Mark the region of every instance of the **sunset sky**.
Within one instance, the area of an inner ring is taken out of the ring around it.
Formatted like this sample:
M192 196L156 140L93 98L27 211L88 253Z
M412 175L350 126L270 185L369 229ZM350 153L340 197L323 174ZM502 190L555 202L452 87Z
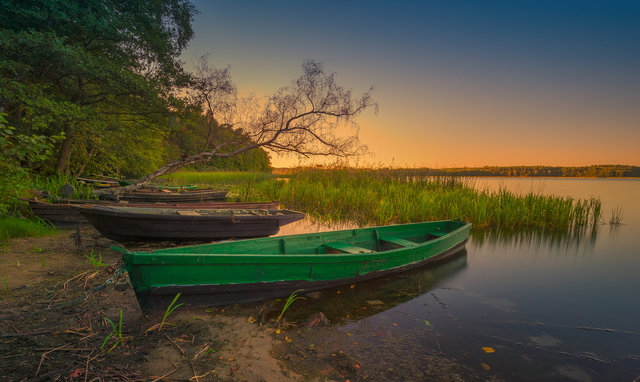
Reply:
M378 115L367 113L360 118L360 141L369 146L371 154L361 159L363 163L387 165L441 167L499 165L548 165L571 166L598 164L640 164L640 0L516 0L488 1L484 0L396 1L237 1L217 2L194 0L199 12L194 23L195 37L182 57L187 63L204 54L210 54L210 61L220 68L228 65L241 94L269 95L299 76L303 59L321 60L329 71L337 72L341 84L360 93L374 85L374 96L380 107ZM298 159L271 157L275 167L297 165Z

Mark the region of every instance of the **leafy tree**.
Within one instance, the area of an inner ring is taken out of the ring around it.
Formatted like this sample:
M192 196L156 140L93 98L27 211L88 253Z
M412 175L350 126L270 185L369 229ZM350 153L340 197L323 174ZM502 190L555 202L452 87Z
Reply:
M364 110L376 106L371 97L371 90L358 97L337 83L335 73L326 72L320 62L306 61L303 65L303 74L289 86L281 89L262 104L251 98L238 100L228 69L212 68L204 58L193 75L184 71L178 58L192 35L191 22L196 10L187 0L35 0L29 1L3 0L0 17L0 108L17 131L26 136L65 137L56 143L57 158L46 163L50 169L77 175L83 172L117 172L131 176L138 176L160 167L132 187L140 187L156 177L184 166L216 161L215 165L260 166L269 165L266 150L278 153L293 153L304 156L319 155L349 156L363 152L366 148L358 142L357 133L343 137L336 134L344 125L356 128L355 119ZM177 150L166 143L180 142ZM219 158L233 158L230 162Z
M31 169L38 167L43 162L47 160L52 154L55 143L63 139L65 134L49 137L42 135L33 135L29 136L17 133L15 128L6 124L6 114L0 112L0 174L7 170L16 168Z
M191 24L195 9L187 0L106 0L92 1L70 0L3 0L0 20L0 109L8 113L8 119L21 133L54 136L64 133L65 139L57 146L58 156L53 167L62 172L84 170L88 159L133 152L129 146L134 140L113 140L119 138L145 136L140 147L147 147L154 133L163 134L168 119L182 105L172 92L177 88L188 85L189 77L183 70L178 58L193 34ZM155 166L162 158L162 152L149 153ZM115 164L108 160L106 169Z

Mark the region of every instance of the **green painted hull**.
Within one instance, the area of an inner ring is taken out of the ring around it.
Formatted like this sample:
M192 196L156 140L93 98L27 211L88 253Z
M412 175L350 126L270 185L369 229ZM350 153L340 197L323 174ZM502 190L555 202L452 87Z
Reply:
M114 248L121 251L133 287L143 310L153 310L158 306L163 309L176 293L182 293L185 298L190 297L197 304L220 305L286 296L296 289L303 289L307 292L369 279L417 267L446 257L462 250L468 238L471 225L460 221L439 221L308 234L245 240L162 249L149 252L137 252Z

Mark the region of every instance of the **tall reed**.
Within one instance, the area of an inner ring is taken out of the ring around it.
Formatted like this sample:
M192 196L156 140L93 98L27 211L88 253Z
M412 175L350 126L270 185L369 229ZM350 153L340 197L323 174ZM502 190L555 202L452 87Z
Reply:
M533 193L519 195L505 189L491 190L478 190L474 188L472 179L448 176L437 177L429 176L420 176L402 171L385 169L369 170L347 168L325 169L307 168L298 170L288 179L278 179L270 175L262 176L243 174L234 182L232 173L201 175L236 187L240 184L248 185L247 178L252 179L249 189L242 190L249 200L266 199L279 200L284 207L305 211L316 220L331 224L349 222L364 226L414 222L443 219L460 218L474 223L476 227L522 228L527 227L565 228L594 225L601 219L601 202L597 199L575 199L570 197L548 196Z

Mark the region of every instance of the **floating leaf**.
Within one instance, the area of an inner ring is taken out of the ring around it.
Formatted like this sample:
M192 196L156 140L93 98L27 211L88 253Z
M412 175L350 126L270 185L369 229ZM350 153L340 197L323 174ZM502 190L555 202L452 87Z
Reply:
M484 363L481 363L482 368L486 371L489 371L491 368L488 364Z
M482 350L486 352L484 353L494 353L495 351L496 350L491 347L482 347Z

